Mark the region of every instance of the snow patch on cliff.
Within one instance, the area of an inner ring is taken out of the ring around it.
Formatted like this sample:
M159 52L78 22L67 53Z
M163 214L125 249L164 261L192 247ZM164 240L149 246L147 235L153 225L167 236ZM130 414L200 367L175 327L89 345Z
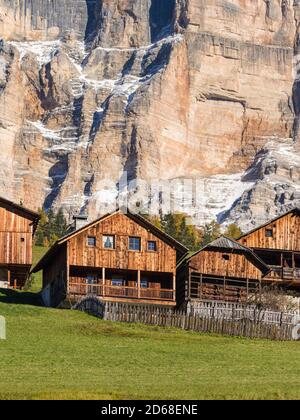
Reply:
M2 83L4 84L6 79L7 64L6 60L2 57L0 55L0 88Z
M291 139L273 138L270 139L255 158L254 163L245 176L246 179L253 179L253 185L249 190L244 192L239 200L234 205L226 215L226 223L237 223L245 231L249 230L295 207L300 207L300 158L296 143Z
M200 226L215 219L219 222L223 222L222 217L225 212L229 211L237 200L247 191L253 187L254 182L245 182L243 179L246 173L238 173L236 174L221 174L197 179L192 182L183 181L174 188L172 195L174 210L186 213L192 216L195 222Z
M142 51L146 52L151 50L154 48L161 47L162 45L170 43L173 44L180 42L184 40L184 36L181 34L175 34L168 36L154 43L143 46L137 47L128 48L116 47L103 47L99 46L95 49L101 50L107 52L133 52L141 50Z
M242 195L246 191L252 188L255 182L247 182L243 181L244 173L231 174L233 175L222 174L203 179L203 195L197 199L199 199L199 203L203 209L203 213L202 220L207 221L213 217L215 217L219 223L221 222L223 213L229 210Z
M36 41L28 42L21 42L11 41L7 43L15 48L16 48L19 53L21 63L27 54L32 54L36 56L37 62L39 64L40 68L44 65L49 63L57 52L61 46L61 41L57 40L57 41L34 42Z
M34 134L37 132L42 135L42 137L49 141L49 147L43 150L46 152L73 152L78 146L76 132L77 128L75 127L64 127L60 129L56 130L50 129L45 126L42 121L37 121L33 122L28 120L28 124L32 126L35 129L32 131L28 130L26 134Z

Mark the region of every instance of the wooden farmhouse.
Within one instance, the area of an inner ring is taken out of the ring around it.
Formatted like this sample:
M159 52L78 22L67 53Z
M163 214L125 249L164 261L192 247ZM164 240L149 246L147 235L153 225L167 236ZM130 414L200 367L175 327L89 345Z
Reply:
M271 282L283 285L293 289L300 289L300 209L294 209L281 216L274 219L242 236L238 241L243 245L249 247L272 269L266 279Z
M60 239L46 254L33 270L35 272L43 270L43 277L44 299L49 306L57 307L63 302L80 300L83 296L94 295L104 300L126 302L136 302L176 306L176 265L178 261L188 251L185 247L140 216L118 210L114 213L105 216L75 231Z
M39 219L39 215L23 207L0 197L0 288L23 288L29 275L32 263L32 250L33 238Z
M195 302L203 300L215 300L231 302L247 302L249 297L260 290L262 279L266 276L269 271L268 266L250 249L229 238L221 237L197 252L184 257L179 263L177 272L178 284L177 294L179 306L187 304L187 302Z

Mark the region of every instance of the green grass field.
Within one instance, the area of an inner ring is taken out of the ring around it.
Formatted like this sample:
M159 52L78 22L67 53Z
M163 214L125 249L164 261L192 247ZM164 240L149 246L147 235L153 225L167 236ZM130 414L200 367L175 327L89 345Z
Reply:
M34 267L47 251L47 248L40 246L34 246L33 249L33 267ZM34 292L38 292L41 290L42 286L42 273L40 272L33 275L34 279L33 283L31 286L31 291Z
M122 399L300 399L300 342L274 342L205 335L173 329L105 322L82 313L73 311L47 309L38 306L39 298L36 293L9 291L2 290L0 294L0 314L5 316L7 321L7 340L0 341L0 399Z
M282 343L205 335L177 330L106 322L75 311L54 310L33 306L37 301L35 295L13 292L0 293L0 313L7 318L7 341L0 341L0 399L22 398L26 399L55 398L144 399L212 399L269 398L273 399L300 398L300 344L295 342Z

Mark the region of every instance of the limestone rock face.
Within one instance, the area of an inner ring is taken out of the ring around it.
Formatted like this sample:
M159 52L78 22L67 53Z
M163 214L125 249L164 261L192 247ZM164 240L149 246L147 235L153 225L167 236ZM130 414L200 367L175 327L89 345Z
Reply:
M105 211L105 206L121 196L145 206L159 204L167 211L167 203L159 192L161 184L171 189L172 209L188 212L199 225L216 217L223 223L235 221L246 229L297 204L299 200L300 176L299 124L300 108L300 86L298 80L300 41L300 3L283 0L224 1L214 0L71 0L0 0L0 193L33 208L63 207L66 213L85 212L92 218Z

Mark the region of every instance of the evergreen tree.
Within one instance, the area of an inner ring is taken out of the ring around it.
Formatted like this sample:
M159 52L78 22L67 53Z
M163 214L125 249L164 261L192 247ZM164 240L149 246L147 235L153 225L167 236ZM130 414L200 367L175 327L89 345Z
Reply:
M201 244L202 238L202 234L201 230L197 229L192 223L189 223L189 218L186 214L180 213L171 213L161 216L156 216L142 215L144 217L157 227L180 242L184 245L189 249L193 251L199 249Z
M143 217L148 220L155 226L160 229L162 229L162 221L160 216L151 216L146 214L142 214Z
M204 225L202 229L202 236L203 234L202 241L202 246L204 246L215 240L221 236L221 225L214 220L213 221L209 223Z
M46 227L48 223L48 218L46 213L43 209L39 209L38 212L38 213L40 216L40 220L36 231L35 238L35 244L39 246L44 246L45 233Z
M198 229L191 223L189 223L189 219L186 214L180 213L171 213L162 217L162 227L165 232L176 239L184 245L189 249L194 251L199 249L201 244L202 238L202 232Z
M66 219L63 213L63 211L64 210L60 209L59 210L55 216L54 223L54 231L55 235L59 238L65 235L67 230L67 224Z
M49 210L47 214L43 209L39 210L40 217L40 221L36 233L35 245L48 247L52 245L61 237L67 233L67 222L64 216L62 209L60 209L56 214L53 210Z
M243 233L241 229L235 224L232 224L228 225L224 233L224 235L230 238L235 240L241 237Z

